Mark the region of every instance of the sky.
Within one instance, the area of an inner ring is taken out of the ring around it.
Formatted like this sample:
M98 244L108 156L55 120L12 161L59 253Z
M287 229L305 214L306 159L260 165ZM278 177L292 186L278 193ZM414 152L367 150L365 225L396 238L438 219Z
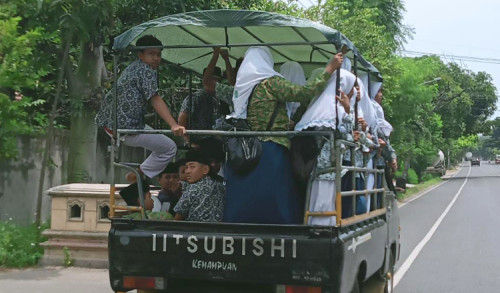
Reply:
M441 58L446 62L453 61L474 72L484 71L490 74L497 89L497 95L500 95L500 37L498 28L500 17L500 0L477 0L473 1L457 0L404 0L406 10L403 23L412 27L415 32L412 40L408 40L404 47L406 51L410 51L459 56L464 56L480 58L490 58L498 60L497 64L491 64L457 60L451 57ZM318 0L298 0L305 8ZM497 110L491 119L495 117L500 117L500 102L497 102Z

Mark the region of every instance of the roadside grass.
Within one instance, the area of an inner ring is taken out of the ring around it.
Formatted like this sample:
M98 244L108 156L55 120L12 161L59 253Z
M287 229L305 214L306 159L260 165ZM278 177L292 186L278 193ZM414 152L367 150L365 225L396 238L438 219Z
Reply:
M43 247L40 246L40 243L46 240L46 237L42 237L41 233L51 225L48 223L43 223L38 227L34 224L27 226L19 226L11 221L0 222L0 267L13 268L22 268L36 265L38 261L43 255Z
M403 200L412 196L429 188L443 181L440 177L436 177L431 179L424 182L418 184L411 188L407 188L405 193L398 192L397 200Z

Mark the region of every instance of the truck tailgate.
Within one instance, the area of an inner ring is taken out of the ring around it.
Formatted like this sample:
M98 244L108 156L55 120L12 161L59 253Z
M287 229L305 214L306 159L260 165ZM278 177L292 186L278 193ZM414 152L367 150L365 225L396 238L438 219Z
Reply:
M109 237L109 259L111 284L113 288L122 288L121 283L124 276L162 277L166 279L175 278L204 280L237 281L277 284L291 284L319 286L331 283L332 271L340 267L341 255L337 255L341 249L335 249L339 244L332 227L316 228L308 226L237 224L164 221L113 219Z

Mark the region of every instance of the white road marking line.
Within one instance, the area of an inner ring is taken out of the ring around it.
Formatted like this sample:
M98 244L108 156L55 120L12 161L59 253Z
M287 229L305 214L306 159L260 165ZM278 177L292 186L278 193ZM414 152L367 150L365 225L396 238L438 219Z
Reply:
M435 186L419 195L406 202L399 205L398 207L401 208L415 200L421 197L431 191L447 182L449 182L449 180L445 180L447 181L444 181ZM455 177L462 169L458 170L453 176L449 177L451 178Z
M444 218L448 213L456 201L461 192L465 185L471 172L471 168L469 165L469 171L466 177L464 182L450 203L439 218L437 220L426 235L414 249L408 257L400 268L396 271L394 278L394 287L396 287L401 279L402 279L423 248L431 238L441 223Z

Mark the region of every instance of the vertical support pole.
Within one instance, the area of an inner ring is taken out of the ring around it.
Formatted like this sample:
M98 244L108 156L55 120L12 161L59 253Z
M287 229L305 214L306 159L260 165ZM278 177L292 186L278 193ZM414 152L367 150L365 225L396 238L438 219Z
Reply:
M190 70L189 75L189 108L188 113L189 111L188 124L188 128L191 129L192 129L191 121L192 121L193 110L193 106L192 87L192 73Z
M112 129L110 164L111 168L110 173L111 178L110 189L110 213L109 217L113 218L115 214L114 206L115 208L115 167L114 163L115 159L115 152L117 137L117 86L116 88L117 80L117 76L118 56L117 52L114 52L113 57L113 86L112 121L113 126Z
M368 94L371 100L372 95L371 90L371 80L370 73L369 71L367 77L368 81L367 90L368 90Z
M341 176L340 176L342 169L342 164L340 148L340 141L336 141L334 144L336 160L335 169L335 179L336 201L336 222L337 226L341 226L342 214L342 204L341 181Z

